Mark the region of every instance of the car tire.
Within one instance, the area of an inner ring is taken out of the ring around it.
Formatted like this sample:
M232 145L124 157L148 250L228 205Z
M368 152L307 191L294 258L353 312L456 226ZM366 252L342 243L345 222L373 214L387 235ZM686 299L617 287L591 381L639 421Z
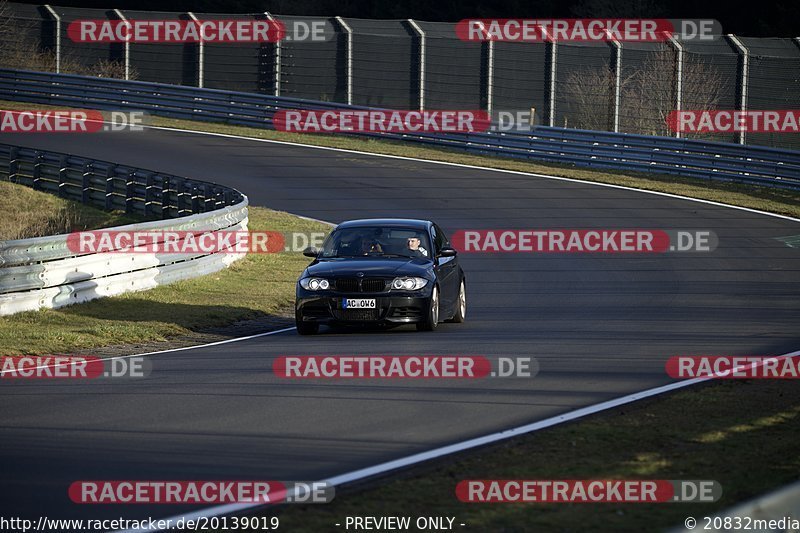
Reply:
M311 322L304 322L302 319L302 315L296 313L296 326L297 332L301 335L313 335L317 333L319 329L319 324Z
M466 296L465 281L462 279L456 304L456 309L455 313L450 322L457 323L462 323L465 321L466 311Z
M417 323L416 327L418 331L432 331L436 330L439 318L440 303L438 287L434 286L429 305L427 315L424 321Z

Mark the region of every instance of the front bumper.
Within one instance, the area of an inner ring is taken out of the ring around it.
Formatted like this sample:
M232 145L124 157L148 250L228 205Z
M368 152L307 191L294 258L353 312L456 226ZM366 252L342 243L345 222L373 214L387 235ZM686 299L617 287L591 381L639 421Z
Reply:
M430 304L431 289L425 288L419 291L409 292L393 291L389 293L363 293L313 292L298 288L295 308L297 318L304 322L326 324L336 323L347 324L392 324L415 323L425 321ZM376 299L376 309L343 309L342 302L344 298L363 299Z

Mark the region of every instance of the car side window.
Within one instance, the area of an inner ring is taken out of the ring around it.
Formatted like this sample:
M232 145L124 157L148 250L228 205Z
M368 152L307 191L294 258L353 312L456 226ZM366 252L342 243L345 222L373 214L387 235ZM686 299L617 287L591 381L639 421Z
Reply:
M443 247L447 246L447 237L438 225L434 225L432 229L433 229L435 249L437 254L437 256Z

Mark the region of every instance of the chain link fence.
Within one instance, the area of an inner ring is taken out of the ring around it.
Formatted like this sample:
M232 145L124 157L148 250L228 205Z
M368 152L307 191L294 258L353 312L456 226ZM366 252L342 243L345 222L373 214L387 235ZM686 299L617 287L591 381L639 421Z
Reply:
M590 42L584 43L464 42L456 37L455 24L404 20L377 20L286 16L271 14L232 15L89 9L7 3L0 10L0 66L121 78L398 109L478 109L534 112L534 123L560 127L694 138L800 149L799 133L676 133L667 127L666 117L672 110L800 110L800 38L753 38L726 36L710 41L647 43ZM80 19L149 20L269 19L273 17L287 24L319 22L328 28L325 40L286 40L276 43L213 43L163 44L75 43L66 35L69 23Z

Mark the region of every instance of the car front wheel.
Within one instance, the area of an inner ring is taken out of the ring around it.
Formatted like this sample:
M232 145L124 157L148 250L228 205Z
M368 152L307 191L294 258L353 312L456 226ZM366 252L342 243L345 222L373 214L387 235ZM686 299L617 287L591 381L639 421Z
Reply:
M424 321L417 323L417 330L422 331L434 331L437 326L439 318L439 295L438 288L434 286L432 293L427 315Z

